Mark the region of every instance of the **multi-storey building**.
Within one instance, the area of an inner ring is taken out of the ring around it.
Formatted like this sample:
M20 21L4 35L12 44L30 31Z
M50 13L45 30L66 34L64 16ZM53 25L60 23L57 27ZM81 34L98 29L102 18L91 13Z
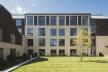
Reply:
M88 32L91 32L91 17L90 13L41 13L37 14L29 13L30 14L25 14L25 38L26 40L24 41L26 46L25 46L27 49L27 53L30 54L37 53L37 52L41 54L39 55L69 55L67 56L74 55L79 55L79 48L77 46L77 37L76 37L79 31L79 29L82 25ZM88 50L89 54L91 53L91 50Z

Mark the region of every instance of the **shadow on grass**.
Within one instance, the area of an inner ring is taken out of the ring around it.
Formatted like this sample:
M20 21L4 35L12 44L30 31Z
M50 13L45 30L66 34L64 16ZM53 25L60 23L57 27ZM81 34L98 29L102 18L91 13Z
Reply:
M29 62L23 65L26 65L38 62L48 61L48 59L46 58L39 57L37 58L36 59Z
M104 60L88 60L83 62L89 62L100 63L108 63L108 61Z

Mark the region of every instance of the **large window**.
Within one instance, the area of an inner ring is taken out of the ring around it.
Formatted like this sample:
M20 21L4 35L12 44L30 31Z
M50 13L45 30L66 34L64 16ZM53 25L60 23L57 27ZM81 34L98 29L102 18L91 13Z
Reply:
M28 39L27 42L27 46L33 46L33 39Z
M22 20L20 19L16 19L16 26L22 26Z
M77 25L77 16L70 16L70 25Z
M65 25L65 16L59 16L59 25Z
M38 28L38 36L45 36L45 28Z
M51 16L50 20L51 18L51 25L56 25L57 19L57 17L55 16Z
M3 48L0 48L0 60L3 60Z
M77 44L77 39L75 38L71 38L70 41L70 46L76 46Z
M65 29L64 28L60 28L59 31L59 36L65 36Z
M70 28L70 36L76 36L77 34L77 28Z
M57 44L57 40L55 39L51 39L50 42L50 46L56 46Z
M69 16L66 16L66 25L69 25Z
M57 32L56 28L52 28L50 32L51 37L52 36L56 36Z
M45 38L39 38L38 40L39 46L45 46Z
M45 25L45 16L39 16L38 19L38 25Z
M33 28L27 28L27 35L29 36L33 36Z
M87 26L88 26L88 16L82 16L82 25Z
M27 25L33 25L33 16L27 16Z
M59 39L59 46L65 46L65 39Z

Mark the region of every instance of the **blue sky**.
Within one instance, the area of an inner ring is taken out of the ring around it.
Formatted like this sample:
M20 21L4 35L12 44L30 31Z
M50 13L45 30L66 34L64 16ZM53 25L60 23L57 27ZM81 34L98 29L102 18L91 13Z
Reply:
M56 13L54 12L59 13L57 12L62 13L89 13L96 14L100 14L108 16L108 0L0 0L0 4L4 5L11 13L21 13L19 14L24 13L31 13L29 12L36 13Z

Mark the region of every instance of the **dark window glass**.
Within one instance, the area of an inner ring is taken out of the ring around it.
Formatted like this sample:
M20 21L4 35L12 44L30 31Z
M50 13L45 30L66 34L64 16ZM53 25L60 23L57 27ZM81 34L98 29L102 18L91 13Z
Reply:
M33 36L33 28L27 28L27 35L29 36Z
M51 49L50 53L52 56L56 55L56 50L55 49Z
M45 25L45 16L39 16L38 19L38 25Z
M3 48L0 48L0 60L3 60Z
M70 36L76 36L77 34L77 28L70 28Z
M56 28L52 28L50 32L51 37L52 36L56 36L57 33Z
M70 46L76 46L77 43L77 39L75 38L71 38L70 41Z
M70 16L70 25L77 25L77 16Z
M38 40L39 46L45 46L45 38L39 38Z
M33 39L27 39L27 46L33 46Z
M59 16L59 25L65 25L65 16Z
M33 16L27 16L27 25L33 25Z
M66 16L66 25L69 25L69 16Z
M46 24L49 25L49 16L46 16Z
M78 16L78 25L81 25L81 16Z
M50 46L56 46L57 44L57 40L55 39L51 39L50 42Z
M45 36L45 28L38 28L38 36Z
M34 25L37 25L37 16L34 16Z
M51 16L51 25L56 25L56 24L57 20L56 22L57 18L56 16Z
M59 36L65 36L65 29L64 28L60 28L59 31Z
M20 19L16 19L16 26L22 26L22 20Z
M65 46L65 39L59 39L59 46Z
M82 16L82 25L87 26L88 24L88 16Z

